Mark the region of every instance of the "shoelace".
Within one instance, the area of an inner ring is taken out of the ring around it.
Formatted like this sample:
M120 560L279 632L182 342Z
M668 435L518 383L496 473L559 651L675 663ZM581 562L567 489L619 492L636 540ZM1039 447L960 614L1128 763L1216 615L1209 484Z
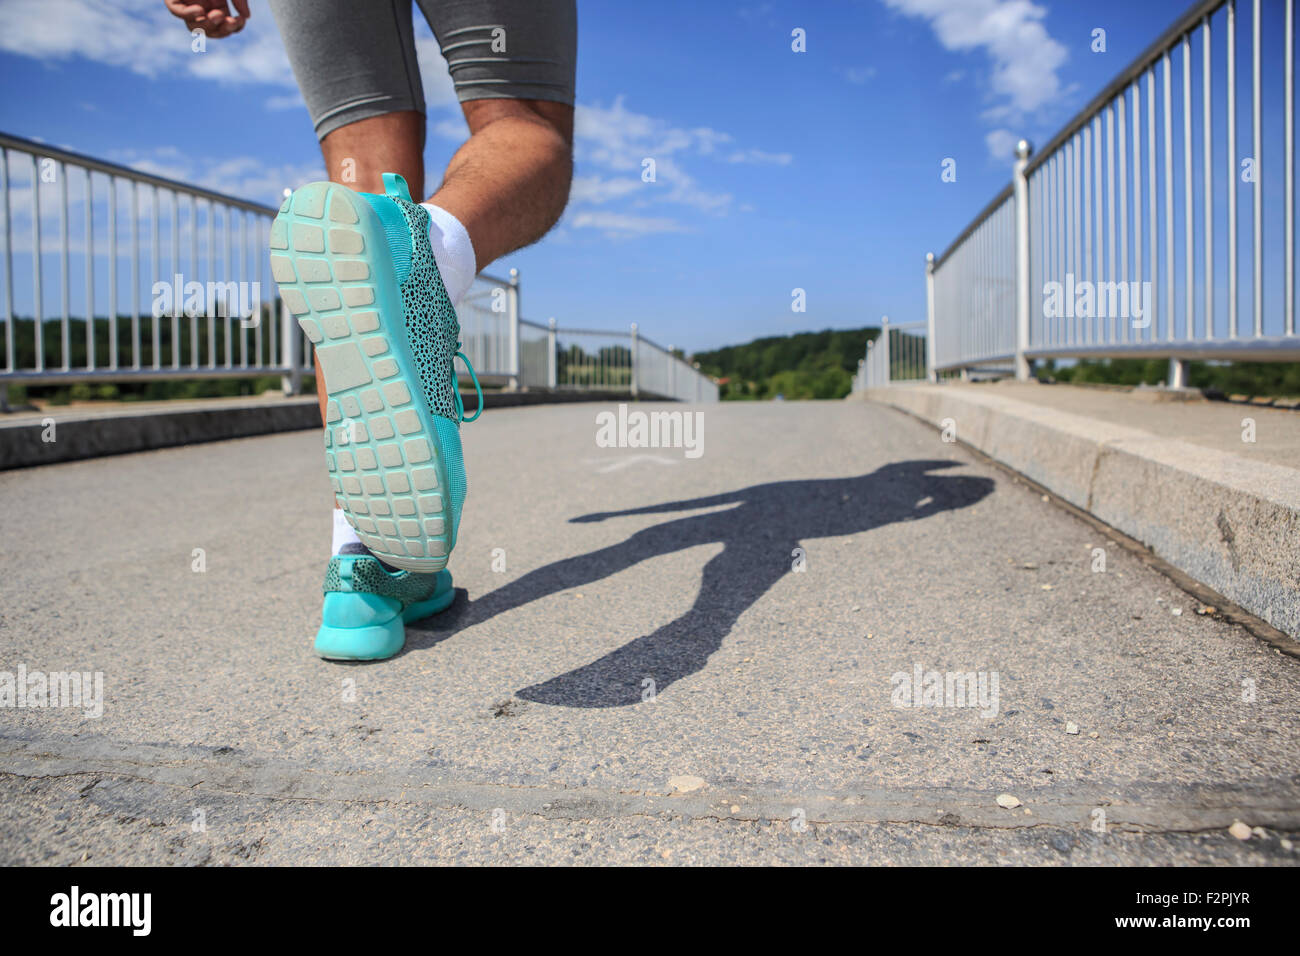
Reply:
M458 342L457 349L455 356L461 358L470 374L476 390L478 402L475 413L472 417L466 418L464 414L463 401L458 387L455 388L455 401L460 422L465 423L475 421L481 414L484 403L483 394L476 372L467 356L461 350L463 343Z

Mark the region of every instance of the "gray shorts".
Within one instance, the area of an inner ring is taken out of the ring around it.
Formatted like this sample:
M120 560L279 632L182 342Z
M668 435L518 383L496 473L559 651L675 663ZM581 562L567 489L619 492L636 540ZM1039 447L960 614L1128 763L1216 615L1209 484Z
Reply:
M415 49L411 0L269 0L293 70L320 139L339 127L370 117L401 111L426 111ZM459 101L489 98L548 100L573 105L577 22L575 0L417 0L448 63Z

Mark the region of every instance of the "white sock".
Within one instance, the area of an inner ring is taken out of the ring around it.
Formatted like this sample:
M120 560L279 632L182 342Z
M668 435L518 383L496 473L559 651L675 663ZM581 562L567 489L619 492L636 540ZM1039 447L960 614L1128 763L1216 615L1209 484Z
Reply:
M448 295L453 306L457 306L470 287L476 273L476 260L470 236L460 221L452 214L436 205L427 202L419 204L430 214L430 241L436 262Z
M361 544L360 540L352 527L348 522L342 509L334 508L333 515L332 556L340 554L343 546L354 543Z

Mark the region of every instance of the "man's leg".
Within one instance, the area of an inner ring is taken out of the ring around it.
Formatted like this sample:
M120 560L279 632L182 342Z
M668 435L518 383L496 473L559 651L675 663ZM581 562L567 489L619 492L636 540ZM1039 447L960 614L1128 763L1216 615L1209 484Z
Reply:
M465 101L462 105L472 136L452 157L441 185L428 201L448 211L462 223L472 239L478 272L498 258L540 239L557 221L567 202L572 172L573 107L566 104L536 100L486 99Z

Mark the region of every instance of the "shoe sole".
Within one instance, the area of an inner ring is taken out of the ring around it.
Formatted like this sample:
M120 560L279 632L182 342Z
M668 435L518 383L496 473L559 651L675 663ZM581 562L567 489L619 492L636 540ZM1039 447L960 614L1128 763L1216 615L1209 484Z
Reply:
M395 567L425 573L445 568L451 549L451 520L446 463L407 340L402 299L382 225L367 201L345 186L315 182L291 193L273 222L270 237L270 266L285 304L313 344L328 396L324 442L330 480L337 502L365 547Z
M317 655L326 660L355 661L382 660L393 656L401 650L405 642L405 624L417 622L447 609L455 601L455 592L449 581L447 587L425 601L415 603L407 607L400 616L384 625L376 625L360 628L342 628L323 625L318 630L314 647Z

